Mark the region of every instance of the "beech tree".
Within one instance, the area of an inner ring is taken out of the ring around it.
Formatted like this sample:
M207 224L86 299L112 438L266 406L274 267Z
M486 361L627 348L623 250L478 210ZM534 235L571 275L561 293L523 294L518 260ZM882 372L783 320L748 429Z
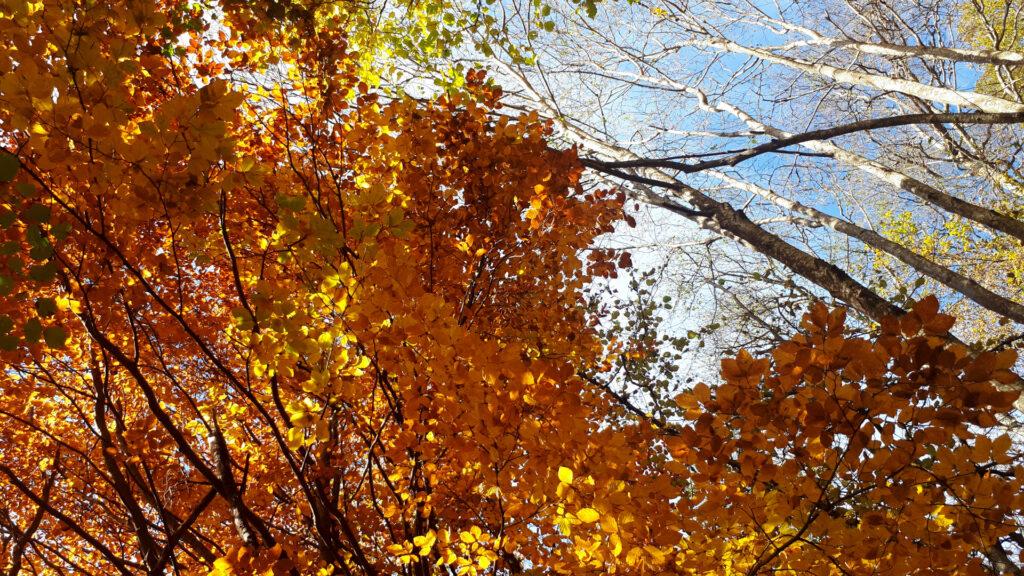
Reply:
M925 298L906 315L885 317L871 339L847 333L844 312L816 304L802 320L802 332L762 358L744 352L722 361L722 384L697 386L675 399L683 416L669 423L649 416L609 389L607 375L617 356L637 351L602 339L582 297L586 283L628 264L618 253L587 249L624 216L622 193L581 186L582 165L575 153L550 147L552 124L531 113L502 117L502 94L479 70L467 73L464 87L433 99L383 98L366 82L368 56L353 49L349 38L368 38L362 6L344 3L130 1L4 0L0 10L0 263L0 563L7 574L769 574L980 574L1012 568L1024 473L1009 437L992 431L1014 402L1014 352L973 354L947 335L954 320Z

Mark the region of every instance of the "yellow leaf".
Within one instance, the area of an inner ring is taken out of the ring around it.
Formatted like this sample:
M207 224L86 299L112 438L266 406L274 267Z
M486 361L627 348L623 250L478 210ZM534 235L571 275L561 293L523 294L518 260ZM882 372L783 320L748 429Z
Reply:
M574 474L572 470L563 466L559 467L557 475L560 482L567 484L571 484L573 482Z
M289 448L296 450L302 446L304 442L304 435L301 429L297 428L288 428L286 439L286 443Z
M616 534L612 534L609 538L609 542L611 543L612 547L612 554L617 557L621 553L622 549L622 543L620 538Z
M610 534L615 534L618 530L618 526L617 522L613 516L607 515L601 520L601 526L603 531Z
M596 510L592 508L585 508L578 511L576 515L580 520L586 523L592 523L597 521L600 517L600 513Z

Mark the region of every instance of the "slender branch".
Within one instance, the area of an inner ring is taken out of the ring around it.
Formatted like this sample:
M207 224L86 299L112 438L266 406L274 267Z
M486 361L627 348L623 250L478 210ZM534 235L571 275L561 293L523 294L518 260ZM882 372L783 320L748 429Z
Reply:
M56 509L45 499L31 490L12 469L0 463L0 472L7 476L9 482L17 488L38 506L73 531L94 548L124 576L132 576L137 573L130 568L141 568L137 563L127 561L121 558L95 537L86 530L73 519Z
M911 114L882 118L869 119L824 129L816 130L777 139L739 151L734 155L722 158L694 163L684 163L673 159L677 157L643 159L614 162L604 162L605 166L621 168L644 167L664 168L678 170L684 173L696 173L712 168L732 166L766 153L777 152L786 147L807 142L825 140L854 133L879 129L917 124L941 124L945 123L966 124L1011 124L1024 122L1024 112L1006 113L970 112L966 113L929 113Z

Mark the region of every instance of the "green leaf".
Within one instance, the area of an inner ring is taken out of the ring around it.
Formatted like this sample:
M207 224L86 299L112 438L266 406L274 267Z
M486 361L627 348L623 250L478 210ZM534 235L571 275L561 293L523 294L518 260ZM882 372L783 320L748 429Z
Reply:
M29 224L25 231L26 239L30 245L35 246L39 245L45 241L45 233L38 224Z
M40 282L49 282L54 279L56 272L56 264L49 262L45 264L32 266L29 269L28 275L30 279Z
M42 261L47 259L54 253L49 243L44 241L35 245L30 249L29 256L36 261Z
M24 215L27 220L31 222L39 222L41 223L49 221L51 214L51 209L47 206L37 203L33 203L25 210Z
M0 209L0 227L7 228L15 222L16 218L16 214L10 210L4 209Z
M14 179L20 166L20 163L17 157L6 152L0 152L0 182L9 182Z
M304 207L305 202L305 198L301 196L289 196L282 194L280 194L275 197L276 202L281 208L289 211L298 212Z
M39 315L43 317L48 317L54 315L58 310L58 308L55 300L51 298L40 298L36 300L36 310Z
M402 238L406 236L415 226L414 222L410 220L406 220L391 229L393 235L398 238Z
M63 348L67 340L67 333L61 326L51 326L44 329L43 336L45 341L50 347L59 348Z
M55 239L59 241L65 239L70 233L72 229L70 223L66 222L62 222L52 226L50 230L51 234Z
M23 329L25 336L25 340L30 343L34 343L38 341L43 331L41 324L37 318L32 318L24 323Z
M0 350L11 351L16 350L19 340L16 336L10 335L2 335L0 338Z
M400 207L395 207L388 212L387 219L387 223L389 227L397 226L402 223L405 217L405 211Z
M7 267L10 271L16 275L20 275L24 267L24 263L21 258L16 256L13 256L7 260Z
M5 315L0 315L0 335L3 335L9 333L14 324L13 320L9 316Z

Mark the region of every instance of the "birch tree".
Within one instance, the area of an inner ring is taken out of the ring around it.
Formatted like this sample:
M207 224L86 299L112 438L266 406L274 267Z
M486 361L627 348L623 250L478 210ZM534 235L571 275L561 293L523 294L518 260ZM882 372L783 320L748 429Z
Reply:
M701 295L702 321L720 321L754 340L777 337L757 321L771 316L776 327L787 313L764 293L780 295L793 283L801 288L796 299L823 297L848 303L867 323L901 310L913 297L932 291L968 321L959 336L981 348L997 348L1018 342L1024 320L1024 279L1021 157L1024 102L1013 74L1024 66L1024 52L1015 41L981 41L981 35L999 36L990 5L939 0L829 0L817 3L734 0L643 0L633 3L604 3L593 17L574 3L543 5L502 2L485 11L520 49L487 48L486 54L470 51L444 65L487 68L519 105L552 120L565 146L578 146L596 184L623 186L637 203L653 211L646 223L689 222L674 240L657 233L654 242L674 247L661 254L685 265L674 268L681 286ZM1005 79L998 89L987 89L982 75Z

